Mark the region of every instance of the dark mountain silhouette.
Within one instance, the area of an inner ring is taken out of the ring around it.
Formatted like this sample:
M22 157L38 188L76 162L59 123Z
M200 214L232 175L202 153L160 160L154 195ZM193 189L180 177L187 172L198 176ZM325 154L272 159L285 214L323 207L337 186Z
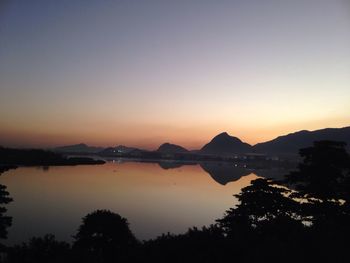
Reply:
M140 151L142 150L132 147L128 147L123 145L119 145L115 147L109 147L99 152L99 154L104 155L112 155L110 156L121 154L129 154L136 151Z
M225 132L221 133L216 136L199 150L189 151L181 146L169 143L164 143L155 151L148 151L126 146L120 145L116 147L110 147L106 148L89 146L82 143L80 144L64 146L53 149L56 152L69 154L98 154L102 156L119 156L143 158L162 158L162 154L181 154L181 159L192 159L197 160L205 155L209 158L213 156L226 158L228 155L254 153L270 155L297 155L300 148L311 147L314 141L329 140L347 142L347 149L350 150L350 126L342 128L328 128L319 130L311 131L304 130L286 135L280 136L270 141L259 143L253 146L241 141L238 137L231 136Z
M218 183L222 185L226 185L227 183L236 181L240 179L242 177L250 174L252 172L251 171L243 167L234 166L233 164L229 163L220 163L209 162L205 163L201 163L200 165L202 169L206 172Z
M103 147L99 147L89 146L83 143L79 143L81 144L70 145L58 147L57 147L52 150L56 152L67 153L96 153L100 152L105 149Z
M329 140L346 142L349 150L350 142L350 127L345 127L343 128L328 128L319 130L311 131L304 130L278 137L270 141L256 144L253 148L255 152L270 154L298 154L299 149L308 147L312 146L314 141Z
M185 153L189 152L188 150L181 146L173 144L167 143L163 143L157 150L157 152L166 153Z
M225 132L223 132L213 138L208 144L204 145L200 152L202 153L211 154L225 155L226 154L235 154L251 152L251 145L248 144L243 142L239 139L236 137L231 136Z

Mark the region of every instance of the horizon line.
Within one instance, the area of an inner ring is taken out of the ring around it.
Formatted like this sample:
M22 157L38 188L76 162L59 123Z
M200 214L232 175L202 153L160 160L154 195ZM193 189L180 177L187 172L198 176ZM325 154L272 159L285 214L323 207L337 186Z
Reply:
M338 127L327 127L319 129L310 130L304 129L291 132L280 135L272 139L260 142L253 144L251 144L241 140L239 137L232 135L225 131L219 133L215 135L207 142L199 148L188 148L179 144L170 142L165 140L164 142L160 143L158 147L155 149L148 149L148 147L144 147L122 144L117 144L114 146L112 144L108 144L108 146L91 145L87 142L82 142L76 143L66 144L51 146L25 146L21 147L15 146L6 146L0 145L0 147L9 148L14 147L12 148L25 149L42 149L47 150L60 147L79 145L83 144L88 146L89 147L105 148L122 146L133 148L137 148L141 150L155 151L160 146L163 144L168 143L181 146L186 149L190 151L194 151L199 150L205 145L211 141L214 138L220 134L225 133L232 137L238 138L240 140L244 143L245 143L253 147L261 143L264 143L272 141L278 138L305 131L306 132L312 132L330 129L341 129L350 128L350 124L349 126Z

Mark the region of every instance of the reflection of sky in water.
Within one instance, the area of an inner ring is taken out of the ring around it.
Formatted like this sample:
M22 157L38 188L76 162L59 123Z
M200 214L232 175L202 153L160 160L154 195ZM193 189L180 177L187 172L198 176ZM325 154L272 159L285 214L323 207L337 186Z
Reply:
M32 236L41 236L47 233L54 233L59 240L69 240L80 224L82 217L96 209L108 209L120 214L128 219L132 230L138 238L143 239L153 238L165 232L180 233L186 231L188 227L195 226L209 225L223 215L224 211L231 207L235 204L235 198L231 195L239 193L241 188L247 185L256 175L250 174L241 178L236 181L222 185L213 180L199 165L187 165L171 169L163 169L156 163L136 163L132 162L122 163L115 162L99 166L51 167L48 171L36 168L20 168L6 172L0 178L0 183L5 184L14 200L8 207L8 215L13 217L13 224L9 231L9 243L16 243L26 240Z

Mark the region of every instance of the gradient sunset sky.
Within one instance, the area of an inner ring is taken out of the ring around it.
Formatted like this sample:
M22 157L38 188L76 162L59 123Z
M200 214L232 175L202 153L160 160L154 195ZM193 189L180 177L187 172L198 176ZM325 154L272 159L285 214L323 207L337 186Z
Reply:
M350 0L235 0L197 0L157 0L73 1L69 0L17 1L1 0L0 5L0 145L19 147L44 147L84 142L93 145L108 146L121 144L152 149L166 141L182 145L190 149L199 148L216 134L225 131L251 144L272 139L277 136L303 129L313 129L350 126Z

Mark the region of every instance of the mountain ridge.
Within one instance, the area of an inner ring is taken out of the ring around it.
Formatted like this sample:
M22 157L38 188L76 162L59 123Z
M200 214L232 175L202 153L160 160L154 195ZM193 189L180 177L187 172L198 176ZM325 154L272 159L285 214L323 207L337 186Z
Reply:
M216 155L222 155L245 154L254 153L270 155L297 155L299 150L299 149L311 146L314 141L323 140L343 141L347 143L347 147L350 151L350 126L346 126L341 128L327 128L309 131L310 130L302 130L279 136L271 140L251 145L242 141L237 137L229 135L227 132L221 132L215 136L199 150L192 150L190 151L184 147L176 144L172 144L168 142L161 144L156 150L152 151L141 150L137 148L121 145L114 147L100 147L90 146L84 143L64 146L54 148L54 151L68 153L102 153L106 154L113 153L130 153L134 151L142 152L169 153L184 153Z
M106 148L102 147L90 146L84 143L78 143L80 144L76 144L63 146L56 147L52 149L54 152L69 153L79 153L83 152L88 153L97 153L105 149Z
M348 150L350 146L350 126L340 128L327 128L310 131L308 130L303 130L279 136L272 140L260 143L254 145L253 148L255 152L271 154L298 154L299 149L311 146L314 141L326 140L343 141L347 144Z

